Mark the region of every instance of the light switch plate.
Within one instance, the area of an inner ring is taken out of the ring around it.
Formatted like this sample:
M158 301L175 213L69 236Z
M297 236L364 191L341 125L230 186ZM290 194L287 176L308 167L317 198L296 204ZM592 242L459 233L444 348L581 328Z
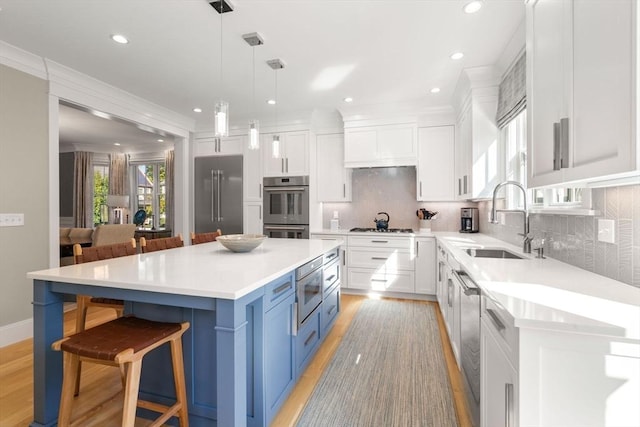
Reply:
M24 226L24 213L6 213L4 214L0 214L0 227Z
M598 219L598 241L609 243L615 243L615 220L602 219Z

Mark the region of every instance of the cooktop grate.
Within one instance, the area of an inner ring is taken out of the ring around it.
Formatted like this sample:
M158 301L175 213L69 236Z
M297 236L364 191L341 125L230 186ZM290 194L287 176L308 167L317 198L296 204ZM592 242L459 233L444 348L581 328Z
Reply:
M351 229L350 228L350 232L364 232L387 233L411 233L415 232L412 229L408 228L390 228L386 229L368 228L362 228L356 227Z

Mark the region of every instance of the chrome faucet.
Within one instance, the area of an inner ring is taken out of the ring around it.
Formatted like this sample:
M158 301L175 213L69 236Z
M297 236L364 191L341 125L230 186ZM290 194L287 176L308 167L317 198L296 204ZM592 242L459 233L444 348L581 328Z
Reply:
M493 193L492 207L491 214L491 218L490 222L494 224L498 223L496 216L496 212L515 212L523 214L524 229L523 236L523 252L528 254L531 253L531 241L532 239L529 235L529 219L527 207L527 196L525 188L517 181L505 181L495 186ZM524 210L515 209L511 210L505 209L496 209L496 196L499 189L507 185L512 185L516 186L522 190L524 202Z

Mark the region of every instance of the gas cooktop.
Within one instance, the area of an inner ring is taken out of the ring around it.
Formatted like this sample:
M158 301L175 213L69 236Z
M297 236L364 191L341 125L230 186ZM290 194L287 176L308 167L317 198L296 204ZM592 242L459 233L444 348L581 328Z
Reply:
M412 229L408 228L390 228L386 229L368 228L359 228L358 227L350 229L350 232L363 232L386 233L411 233L415 232Z

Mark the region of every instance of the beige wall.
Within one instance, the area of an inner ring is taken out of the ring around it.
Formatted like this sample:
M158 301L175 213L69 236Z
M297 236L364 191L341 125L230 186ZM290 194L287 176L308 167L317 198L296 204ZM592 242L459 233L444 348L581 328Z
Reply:
M24 227L0 227L0 312L0 327L31 318L32 314L32 282L25 277L27 272L48 267L49 251L48 233L49 229L48 120L48 85L45 81L0 64L0 213L24 213L25 223Z

